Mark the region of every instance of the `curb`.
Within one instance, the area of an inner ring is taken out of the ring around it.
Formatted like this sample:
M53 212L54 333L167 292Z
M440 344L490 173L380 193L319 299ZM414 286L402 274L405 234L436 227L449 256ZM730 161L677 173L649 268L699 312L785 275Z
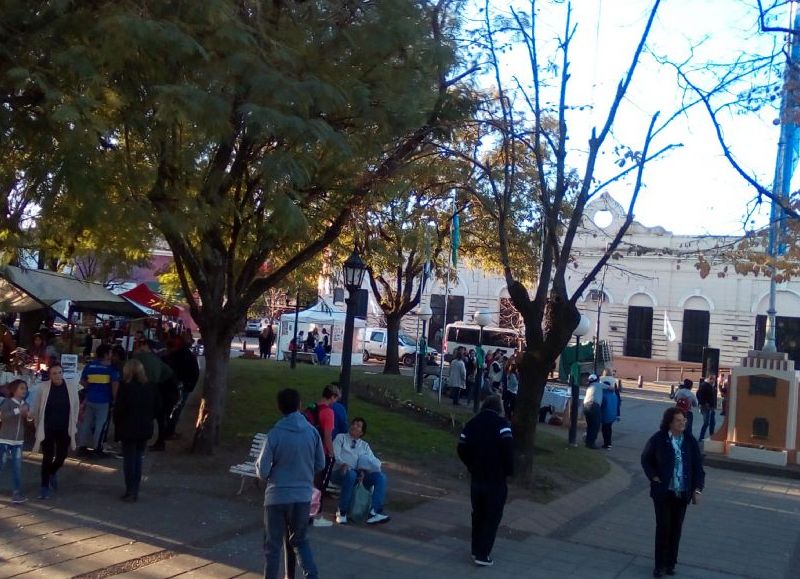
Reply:
M738 460L734 460L723 456L717 455L704 454L703 459L704 466L746 473L776 477L795 480L800 479L800 466L796 466L792 465L784 467Z

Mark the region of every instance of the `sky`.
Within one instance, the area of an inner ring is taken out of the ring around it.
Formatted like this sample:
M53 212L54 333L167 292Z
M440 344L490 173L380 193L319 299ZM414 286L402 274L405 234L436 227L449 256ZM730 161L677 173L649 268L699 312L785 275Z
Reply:
M634 212L636 220L648 226L661 226L675 233L737 235L744 233L748 204L755 196L755 190L738 175L724 157L712 123L705 109L697 106L676 118L652 143L651 151L673 143L683 145L646 167L643 186ZM571 48L569 103L574 107L568 114L570 152L567 163L582 170L591 128L602 126L618 83L628 67L652 5L652 0L573 0L573 20L578 26ZM756 0L663 0L648 42L650 51L678 63L690 58L695 67L707 61L731 61L743 54L770 54L781 48L783 40L781 33L762 33L758 30ZM664 120L680 109L683 101L675 73L648 54L643 57L613 129L613 137L605 145L595 176L603 181L620 171L613 163L613 145L620 143L640 151L649 120L657 110ZM741 165L764 185L771 187L780 128L773 122L778 116L776 108L766 108L754 113L723 115L721 124L727 142ZM539 2L540 55L557 54L552 40L563 33L566 2ZM524 76L529 67L525 54L517 50L506 57L506 72ZM632 179L613 184L607 191L627 208L633 186ZM763 210L752 215L748 227L765 225L769 208L765 201ZM710 84L711 76L704 72L697 79ZM778 15L781 26L788 22L786 14ZM527 2L519 2L520 7L527 7Z

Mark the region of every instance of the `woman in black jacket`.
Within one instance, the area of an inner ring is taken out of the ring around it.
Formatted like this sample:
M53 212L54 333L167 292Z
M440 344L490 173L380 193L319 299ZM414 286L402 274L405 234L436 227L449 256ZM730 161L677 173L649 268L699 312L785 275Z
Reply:
M159 399L155 385L149 383L142 363L136 359L126 361L123 368L122 379L114 405L114 415L116 440L121 442L126 492L121 498L127 502L135 502L138 498L138 494L141 478L143 456L147 441L152 437L154 431L153 422L156 416Z
M650 495L654 504L656 523L654 577L661 577L664 572L668 575L674 575L683 521L688 503L696 504L703 489L705 475L698 443L690 433L686 432L687 418L678 407L670 407L664 413L659 430L648 440L641 457L642 467L650 483Z

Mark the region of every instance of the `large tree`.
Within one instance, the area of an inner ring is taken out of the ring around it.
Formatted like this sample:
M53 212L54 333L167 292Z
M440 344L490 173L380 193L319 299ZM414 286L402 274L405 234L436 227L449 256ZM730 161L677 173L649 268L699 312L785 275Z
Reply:
M455 63L449 35L455 25L449 0L281 1L228 0L55 3L7 2L2 29L18 32L7 37L19 62L13 78L15 98L53 102L59 129L81 137L80 167L104 193L114 191L124 208L142 209L171 248L182 289L205 342L206 370L194 446L208 452L219 439L225 401L230 340L252 302L334 241L356 206L365 202L373 190L406 163L446 118L453 84L446 76Z
M571 96L570 85L571 43L576 32L570 3L560 5L564 18L556 48L557 58L543 59L540 2L532 0L525 10L497 9L487 1L482 12L484 23L476 38L487 56L494 89L481 120L488 139L497 144L497 152L488 153L478 148L472 158L477 169L474 186L481 194L477 197L496 218L499 252L510 297L525 322L525 345L521 357L521 382L513 424L521 482L533 481L534 439L540 401L550 369L570 339L579 319L576 303L623 238L633 218L633 208L642 185L643 171L646 163L670 148L670 144L652 152L650 145L659 128L656 112L642 129L641 146L629 147L617 143L618 173L598 172L599 161L629 90L661 2L653 1L640 37L629 58L627 66L598 128L593 129L580 154L584 168L572 170L569 160L576 156L574 141L568 130L569 111L584 104ZM610 235L608 249L577 287L568 288L567 277L575 237L579 230L587 203L611 182L622 184L625 176L632 176L628 214L620 229ZM518 268L509 237L515 205L525 198L539 227L539 257L531 292L524 284L527 276ZM528 57L529 73L508 79L502 59L512 49L520 49ZM553 3L546 12L555 13L560 3Z

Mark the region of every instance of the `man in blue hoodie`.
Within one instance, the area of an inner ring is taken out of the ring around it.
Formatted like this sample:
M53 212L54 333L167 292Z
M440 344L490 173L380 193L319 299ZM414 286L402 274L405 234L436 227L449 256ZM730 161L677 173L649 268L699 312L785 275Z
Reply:
M325 466L325 457L319 433L300 412L300 394L294 389L284 389L278 393L277 404L283 416L268 433L264 448L256 463L259 478L266 481L265 500L265 579L277 579L280 565L280 555L285 533L288 533L288 542L301 565L307 578L316 579L318 574L306 533L308 525L314 477L315 473L323 470Z

